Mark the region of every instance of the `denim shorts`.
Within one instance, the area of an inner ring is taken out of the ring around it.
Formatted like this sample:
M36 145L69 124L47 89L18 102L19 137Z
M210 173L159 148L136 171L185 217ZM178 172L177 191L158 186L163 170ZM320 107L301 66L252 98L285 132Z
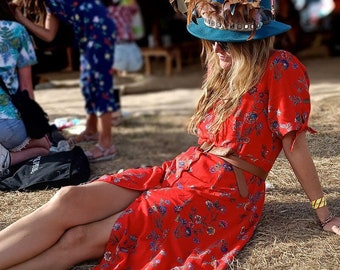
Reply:
M24 125L22 121L23 120L15 119L1 119L0 122L0 142L3 146L9 150L19 150L25 146L28 142L28 136Z

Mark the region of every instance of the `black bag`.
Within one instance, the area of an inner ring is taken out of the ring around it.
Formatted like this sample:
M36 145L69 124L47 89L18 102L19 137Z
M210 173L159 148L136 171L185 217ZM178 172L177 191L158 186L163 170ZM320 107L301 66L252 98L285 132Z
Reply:
M7 177L1 180L0 181L0 191L23 191L42 190L52 188L58 188L69 185L77 185L88 181L90 176L90 167L89 162L84 152L81 147L75 146L72 150L68 151L52 153L46 156L39 156L9 168Z
M29 97L28 91L26 90L21 91L19 90L13 95L9 93L9 90L5 84L2 78L0 78L0 85L8 94L11 98L12 102L20 113L22 119L24 123L27 133L29 137L35 139L39 139L43 137L47 134L50 129L49 121L48 116L37 102Z

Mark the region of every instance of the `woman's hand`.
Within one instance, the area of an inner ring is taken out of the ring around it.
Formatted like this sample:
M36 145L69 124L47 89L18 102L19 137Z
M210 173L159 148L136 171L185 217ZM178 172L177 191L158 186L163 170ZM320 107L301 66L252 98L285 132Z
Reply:
M323 230L330 232L334 232L335 234L340 235L340 217L334 217L334 218L325 225L324 224Z
M12 3L11 7L10 7L16 20L21 24L25 26L30 33L39 38L47 42L52 42L54 39L56 37L59 25L59 21L56 16L48 12L46 13L46 17L44 22L43 25L40 25L32 21L31 21L26 17L25 17L18 6Z
M24 16L21 11L19 7L15 4L13 3L9 3L9 6L16 20L20 23L22 23L22 21L24 17Z

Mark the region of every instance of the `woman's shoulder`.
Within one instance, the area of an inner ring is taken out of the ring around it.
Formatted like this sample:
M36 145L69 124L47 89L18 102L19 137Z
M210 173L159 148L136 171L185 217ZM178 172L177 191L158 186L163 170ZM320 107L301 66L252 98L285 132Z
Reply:
M5 20L0 20L0 24L3 26L12 27L22 27L24 26L19 23L20 22L15 21Z
M271 53L265 73L263 77L262 81L271 92L276 94L285 93L287 94L290 91L294 91L297 87L300 89L306 89L308 93L310 83L308 73L306 67L302 64L298 58L291 53L287 51L283 50L276 50Z
M17 33L26 32L26 28L21 24L18 22L14 21L10 21L0 20L1 30L4 31L11 31L11 33Z
M303 65L300 61L295 55L288 51L284 50L273 50L270 56L269 61L270 64L279 64L277 63L286 64L298 64L303 66Z
M294 73L301 73L301 72L306 75L306 68L302 62L294 55L291 52L283 50L273 50L271 54L268 62L267 71L268 72L280 73L283 72L287 74Z

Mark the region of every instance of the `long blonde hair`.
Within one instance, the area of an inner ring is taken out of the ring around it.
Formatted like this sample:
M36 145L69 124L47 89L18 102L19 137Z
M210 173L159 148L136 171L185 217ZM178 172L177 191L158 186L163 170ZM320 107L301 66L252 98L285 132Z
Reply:
M274 36L269 38L238 43L228 43L228 47L232 56L232 61L230 69L225 70L220 67L218 58L212 47L210 42L202 40L203 47L201 55L204 65L208 69L202 85L203 93L188 126L188 132L192 134L196 134L196 128L199 123L203 121L206 115L210 110L214 110L215 118L208 131L213 135L215 135L226 118L234 112L239 102L242 95L249 90L259 82L265 70L270 53L273 48Z
M24 16L26 17L33 22L34 22L42 26L44 25L46 16L47 14L45 2L44 0L14 0L13 2L21 8L22 8Z

